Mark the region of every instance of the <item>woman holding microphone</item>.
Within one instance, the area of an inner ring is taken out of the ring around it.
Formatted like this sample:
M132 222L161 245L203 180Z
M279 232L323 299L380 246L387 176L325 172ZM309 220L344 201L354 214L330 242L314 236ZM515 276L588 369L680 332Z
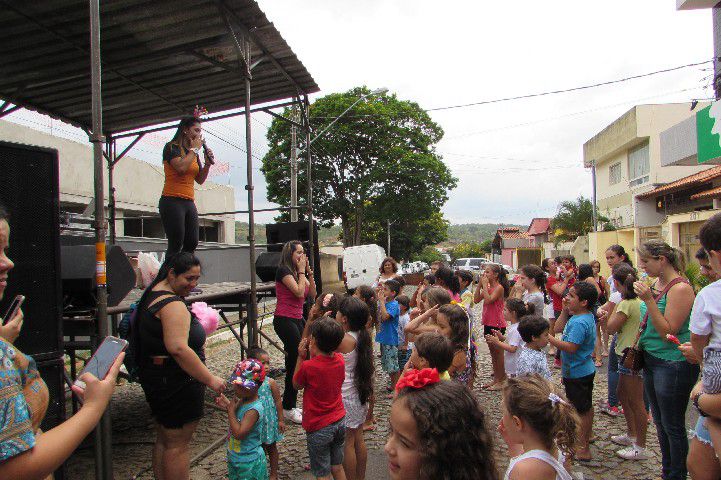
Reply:
M302 412L296 408L297 396L297 390L293 388L292 379L298 355L298 348L304 327L303 323L303 307L306 297L315 298L317 293L313 273L310 267L301 242L297 241L291 241L284 244L275 279L277 300L273 323L274 329L284 346L284 350L287 354L285 358L286 376L282 403L284 417L288 420L298 424L302 423Z
M159 203L159 212L168 243L165 260L182 251L194 253L199 240L199 231L198 214L194 200L194 183L203 184L207 178L210 168L214 163L214 154L205 144L202 134L201 120L195 116L182 118L173 138L163 148L163 165L165 176L165 183ZM200 154L202 148L204 152L204 163L201 165Z

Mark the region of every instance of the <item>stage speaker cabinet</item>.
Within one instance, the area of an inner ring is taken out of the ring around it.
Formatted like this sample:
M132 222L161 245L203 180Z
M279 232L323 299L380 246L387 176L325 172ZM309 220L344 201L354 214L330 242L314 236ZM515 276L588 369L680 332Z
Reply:
M0 142L0 199L10 214L10 243L8 254L16 266L9 273L8 283L0 309L4 313L16 295L21 294L27 297L23 306L24 322L21 334L14 344L24 353L32 356L38 363L59 358L63 356L62 317L62 293L60 268L59 221L59 189L58 152L52 149L4 142Z
M268 252L280 252L283 244L289 241L297 240L303 243L304 248L309 256L313 256L315 268L314 273L315 280L318 293L322 292L322 283L320 263L320 257L318 241L318 228L317 223L313 223L314 239L313 252L308 253L309 234L308 221L300 221L298 222L289 222L270 224L266 224L266 237L268 246L267 248Z

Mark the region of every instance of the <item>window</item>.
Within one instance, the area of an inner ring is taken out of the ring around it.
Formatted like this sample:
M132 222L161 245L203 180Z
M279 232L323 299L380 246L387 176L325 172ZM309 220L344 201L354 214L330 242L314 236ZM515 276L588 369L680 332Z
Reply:
M646 144L629 151L628 157L629 165L629 186L633 186L642 184L648 182L649 178L650 165L649 154L649 147L647 142Z
M621 163L617 163L610 166L609 169L609 185L613 185L619 183L621 180Z

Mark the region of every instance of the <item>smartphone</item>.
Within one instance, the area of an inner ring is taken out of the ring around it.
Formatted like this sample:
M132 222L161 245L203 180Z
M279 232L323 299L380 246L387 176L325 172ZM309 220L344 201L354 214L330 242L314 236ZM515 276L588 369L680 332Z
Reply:
M119 355L128 347L128 341L112 336L107 336L87 363L74 384L83 389L86 387L85 382L79 379L84 373L90 373L100 380L104 379L113 364Z
M25 300L25 296L21 295L17 295L12 302L9 307L6 313L3 317L3 325L7 324L12 318L14 318L17 313Z

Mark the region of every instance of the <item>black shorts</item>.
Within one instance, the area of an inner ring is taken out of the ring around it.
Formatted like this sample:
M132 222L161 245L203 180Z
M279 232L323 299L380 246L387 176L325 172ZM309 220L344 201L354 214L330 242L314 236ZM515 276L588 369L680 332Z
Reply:
M487 335L493 335L492 331L500 331L502 335L503 333L505 336L506 328L495 327L489 326L484 325L484 336Z
M194 379L181 369L176 367L165 367L149 366L143 368L139 371L140 382L154 418L162 426L168 429L174 429L181 428L187 424L200 419L203 415L204 407L205 385Z
M594 382L595 372L590 375L578 378L563 378L562 381L565 388L566 396L571 404L574 406L579 414L583 414L589 411L592 407L592 398Z

